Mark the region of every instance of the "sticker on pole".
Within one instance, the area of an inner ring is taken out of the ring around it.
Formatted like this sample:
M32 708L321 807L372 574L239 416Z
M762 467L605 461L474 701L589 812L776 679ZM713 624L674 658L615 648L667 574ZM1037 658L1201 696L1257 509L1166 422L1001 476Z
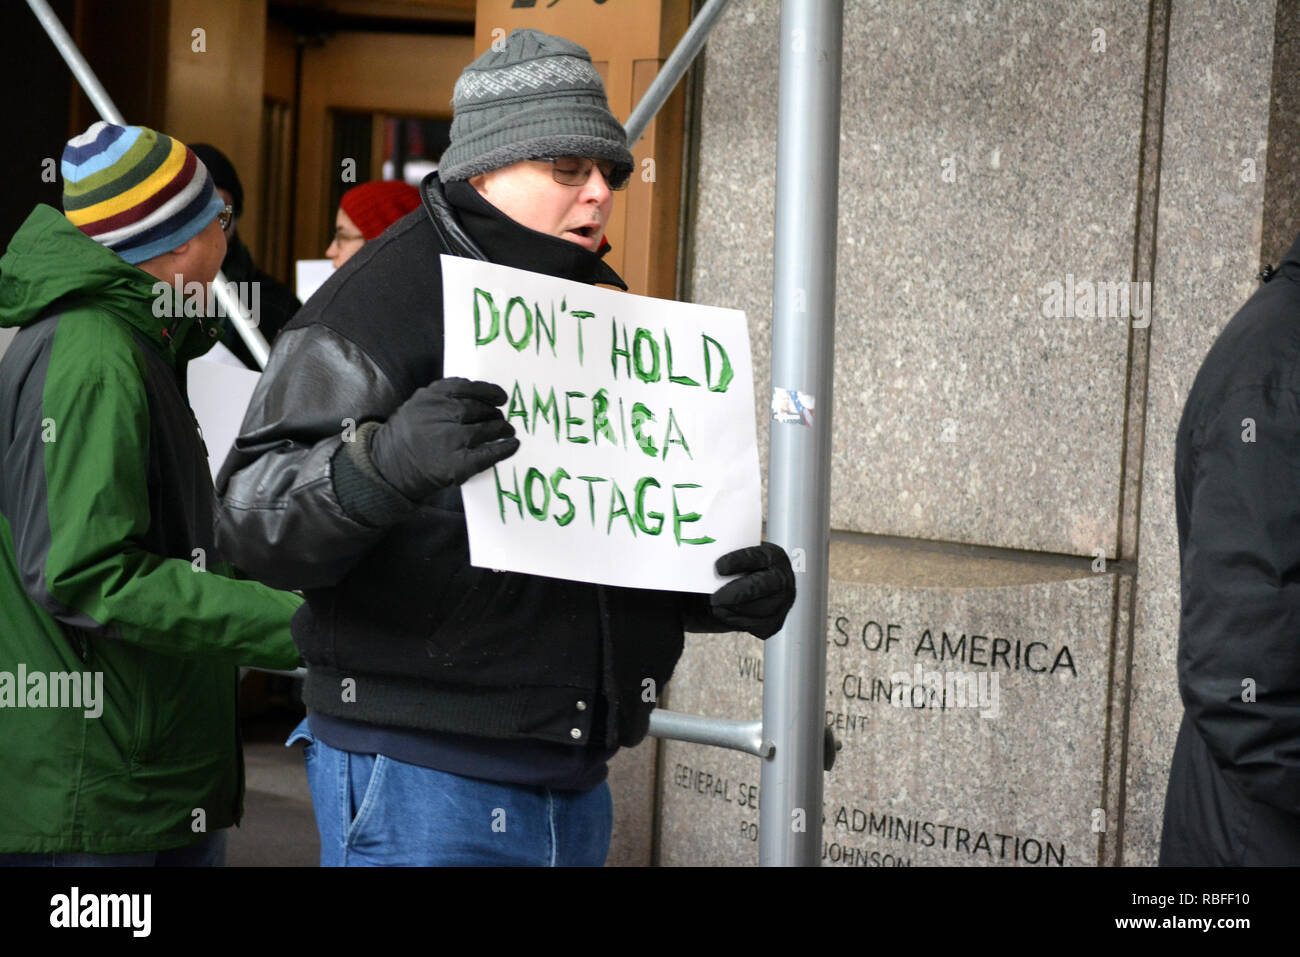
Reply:
M690 592L713 592L724 580L712 569L716 557L761 541L761 500L748 329L744 312L638 296L489 263L444 255L442 259L445 324L444 375L497 383L510 398L502 410L521 440L518 452L462 485L472 565L601 584Z
M815 397L810 394L791 389L773 388L771 407L772 420L778 423L812 426L815 406Z

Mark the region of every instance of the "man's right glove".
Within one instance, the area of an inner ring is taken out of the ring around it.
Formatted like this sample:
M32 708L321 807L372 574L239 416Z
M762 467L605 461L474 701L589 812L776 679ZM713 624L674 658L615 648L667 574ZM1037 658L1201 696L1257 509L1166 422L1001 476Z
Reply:
M795 598L796 584L793 570L785 550L775 543L764 542L759 546L747 547L721 555L714 564L718 575L741 574L739 578L727 583L712 594L710 604L713 617L739 631L746 631L759 638L766 639L780 630Z
M375 432L370 442L370 459L383 478L411 501L422 502L439 490L461 484L469 478L513 454L519 446L514 427L505 420L499 407L509 399L502 388L491 383L446 377L416 391Z

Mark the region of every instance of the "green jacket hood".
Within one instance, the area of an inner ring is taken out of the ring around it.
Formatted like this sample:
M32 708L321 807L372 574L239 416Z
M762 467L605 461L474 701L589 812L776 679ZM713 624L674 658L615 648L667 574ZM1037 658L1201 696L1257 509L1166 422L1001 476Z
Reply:
M23 327L39 319L57 301L67 308L89 307L112 314L134 327L174 360L186 361L208 351L220 335L222 319L199 324L194 316L168 316L166 312L176 312L170 301L159 307L158 280L80 231L58 210L43 204L36 207L17 231L0 261L0 327ZM216 331L216 336L206 334L203 326Z

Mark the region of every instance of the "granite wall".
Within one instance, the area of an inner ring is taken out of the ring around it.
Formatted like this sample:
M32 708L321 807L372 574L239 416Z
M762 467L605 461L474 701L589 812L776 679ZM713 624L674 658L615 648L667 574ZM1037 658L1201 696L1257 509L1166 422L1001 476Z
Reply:
M826 719L845 746L826 780L822 863L868 865L1031 865L1154 864L1165 784L1181 707L1177 690L1178 558L1172 487L1174 431L1193 375L1218 331L1255 287L1261 255L1275 263L1295 233L1293 93L1298 32L1293 3L1107 0L963 3L847 0L845 10L832 492ZM750 317L765 471L769 370L779 5L775 0L734 2L714 32L704 58L686 292L696 302L743 307ZM658 745L655 859L664 864L753 864L757 859L759 758L713 748L666 741ZM747 636L692 636L664 704L675 710L749 719L761 714L763 644Z

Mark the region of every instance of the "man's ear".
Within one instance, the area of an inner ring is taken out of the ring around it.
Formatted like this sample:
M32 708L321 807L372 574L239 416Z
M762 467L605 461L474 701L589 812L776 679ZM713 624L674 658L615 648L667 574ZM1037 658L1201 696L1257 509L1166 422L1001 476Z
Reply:
M481 195L486 196L484 185L488 174L479 174L469 178L468 183Z
M170 255L177 256L181 256L185 255L194 240L190 239L183 243L179 246L170 251Z

